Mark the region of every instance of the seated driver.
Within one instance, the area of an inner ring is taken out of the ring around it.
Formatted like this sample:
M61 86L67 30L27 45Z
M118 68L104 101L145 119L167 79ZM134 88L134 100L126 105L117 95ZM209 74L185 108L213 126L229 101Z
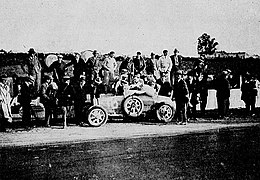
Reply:
M141 79L140 73L136 73L138 74L135 74L132 82L130 86L130 90L142 90L142 89L144 85L144 83L143 79Z
M125 91L125 90L129 89L128 76L127 74L122 74L117 82L116 81L115 88L115 94L118 95L123 95Z
M160 85L157 84L155 78L152 76L148 75L147 78L147 84L144 84L143 89L142 87L143 92L144 90L146 94L153 97L154 96L158 95L158 92L160 88Z

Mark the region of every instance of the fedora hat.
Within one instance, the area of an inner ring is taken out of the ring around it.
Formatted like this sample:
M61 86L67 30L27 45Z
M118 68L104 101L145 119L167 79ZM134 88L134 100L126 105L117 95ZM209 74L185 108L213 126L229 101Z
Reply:
M116 52L112 51L108 54L112 55L110 54L116 54L114 53Z
M94 50L92 54L98 54L97 50Z
M169 51L165 49L164 51L163 49L163 53L165 53Z
M32 54L36 53L34 49L32 48L30 48L28 52L31 54Z

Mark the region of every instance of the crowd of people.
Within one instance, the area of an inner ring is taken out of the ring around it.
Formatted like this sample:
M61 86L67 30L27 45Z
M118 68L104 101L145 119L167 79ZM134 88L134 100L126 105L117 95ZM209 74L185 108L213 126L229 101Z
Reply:
M81 126L83 122L83 109L87 103L91 105L99 102L100 94L112 93L119 95L123 95L129 90L144 90L149 96L159 95L166 96L176 101L176 112L174 117L178 124L185 124L190 120L197 120L198 116L196 107L199 103L202 117L205 113L208 96L209 79L203 58L199 58L194 64L192 69L185 71L181 69L182 57L177 49L174 49L173 53L170 57L168 50L163 50L162 55L157 57L152 51L150 58L146 58L138 51L134 57L126 57L119 66L115 59L115 52L112 51L106 55L100 56L96 49L93 52L93 56L84 61L79 53L75 53L75 58L68 63L65 63L62 55L58 55L58 60L52 63L47 69L43 70L42 65L37 56L38 55L32 47L28 52L27 69L28 76L19 85L19 98L18 98L23 110L22 121L25 128L29 129L33 127L31 119L31 100L40 97L40 102L44 105L45 111L45 126L49 127L58 118L57 107L62 110L63 128L67 128L67 114L74 105L75 115L75 123ZM231 71L227 69L221 73L219 77L214 80L214 86L217 91L217 98L219 114L220 119L226 117L229 109L230 85L229 79L231 75ZM10 104L10 95L5 76L2 75L0 85L1 118L0 123L1 131L5 131L6 125L12 118ZM246 105L247 112L254 114L257 92L255 80L248 73L245 77L241 88L242 92L242 99ZM69 66L73 66L73 76L71 77L66 73ZM119 76L114 76L117 68Z

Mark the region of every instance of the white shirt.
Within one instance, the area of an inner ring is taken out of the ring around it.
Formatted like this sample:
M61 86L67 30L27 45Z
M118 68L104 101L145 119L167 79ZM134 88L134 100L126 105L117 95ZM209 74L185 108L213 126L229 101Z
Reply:
M105 59L104 62L104 67L109 70L109 71L114 72L117 66L117 62L116 62L115 58L109 57Z
M158 69L160 72L164 72L169 73L171 70L172 66L172 62L169 56L163 56L159 58L158 63Z

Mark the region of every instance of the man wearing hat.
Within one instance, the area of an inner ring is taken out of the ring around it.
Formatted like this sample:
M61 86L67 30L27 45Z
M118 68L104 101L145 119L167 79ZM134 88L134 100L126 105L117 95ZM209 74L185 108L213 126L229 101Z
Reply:
M53 73L54 81L55 82L59 85L61 83L62 83L63 76L64 76L67 69L67 65L68 66L63 60L63 56L62 55L58 55L58 60L52 63L49 68L49 72L52 72Z
M99 72L102 66L100 60L100 56L98 56L98 54L97 50L94 50L93 52L93 56L88 59L85 66L84 73L85 71L86 80L91 79L92 83L93 82L95 78L99 75Z
M30 48L28 52L29 56L27 63L26 62L28 69L28 75L33 77L35 81L35 84L34 84L36 92L38 92L40 90L41 82L41 75L42 67L40 62L38 58L34 49L32 48Z
M181 70L177 70L179 71L176 71L176 79L174 85L173 94L173 98L175 98L176 104L176 111L175 115L177 119L177 124L181 124L186 125L187 121L187 104L189 100L189 93L187 85L183 78L183 73Z
M204 56L201 56L201 57L197 59L194 63L193 72L194 70L194 76L199 77L203 74L201 73L204 73L207 68L207 64L206 66Z
M105 59L103 63L104 77L103 82L105 86L105 90L106 92L111 91L111 87L113 80L114 82L114 77L115 71L117 67L117 63L114 57L116 52L112 51L108 54L110 55L106 58Z
M85 63L85 62L81 57L79 53L76 53L75 55L75 59L72 59L71 62L70 62L65 66L68 67L72 65L73 65L73 73L75 82L79 81L80 75L82 75L84 71Z
M98 55L97 49L93 51L93 56L89 58L88 59L85 64L83 72L86 78L86 85L88 88L88 93L93 94L93 85L95 77L99 76L98 75L99 70L101 69L100 64L100 57Z
M230 84L227 78L228 78L228 73L227 71L223 71L220 75L215 81L216 94L218 107L218 114L221 119L227 116L227 114L229 109L230 101L229 103L230 93Z
M199 77L195 76L193 71L191 70L187 72L187 80L186 82L188 87L189 93L189 97L190 101L189 101L187 109L188 113L188 119L196 121L197 119L197 108L196 110L197 104L201 103L200 102L200 98L201 80L202 75Z
M174 76L176 71L180 69L180 65L182 58L179 54L178 48L177 50L175 47L174 52L174 54L170 56L172 62L171 77L171 84L174 84L174 78L175 80Z
M33 127L33 125L31 121L31 105L30 105L32 98L33 100L34 92L34 86L33 88L34 82L34 78L31 76L27 76L29 77L25 77L24 81L22 82L20 91L21 95L20 94L20 99L19 101L22 107L23 112L22 117L23 126L27 129L29 129Z
M128 65L131 60L131 58L129 57L125 57L121 63L119 67L119 72L121 75L122 71L123 69L125 72L125 69L128 73Z
M86 97L88 90L86 84L86 77L83 75L82 74L79 78L79 82L76 83L74 87L76 95L75 96L74 101L75 119L75 123L78 125L82 126L83 124L83 116L84 118L83 110L85 103L87 99Z
M63 122L63 128L67 128L67 116L68 112L70 112L72 108L73 102L74 104L75 95L76 95L74 87L71 85L70 78L69 76L63 76L63 81L60 85L57 94L58 102L58 106L60 106L62 110Z
M139 74L143 75L144 73L144 69L145 71L146 66L145 62L142 56L141 57L141 52L137 52L137 54L133 59L134 70L134 74Z
M246 110L246 115L250 115L254 116L255 114L255 110L256 98L258 93L255 79L254 78L254 77L247 72L243 81L242 80L241 91L241 100L243 100L245 104Z
M124 74L124 73L128 74L129 78L129 80L130 82L134 74L134 66L131 56L130 58L129 56L125 58L120 65L119 70L120 74Z
M45 122L46 127L49 127L50 125L51 111L51 107L53 102L51 100L50 93L49 95L48 88L51 82L52 76L46 75L45 75L43 79L44 82L43 83L41 86L40 91L40 102L44 105L45 111Z
M0 78L0 132L4 132L6 131L6 127L8 122L12 122L11 106L10 103L11 102L10 89L8 85L7 84L7 77L8 76L4 75Z
M155 59L155 55L152 51L151 56L151 58L148 58L146 61L146 71L147 75L151 74L152 75L157 79L159 78L159 75L157 67L156 63L157 65L157 60Z
M159 58L158 63L158 70L160 74L161 77L163 73L165 73L167 78L167 81L170 82L170 74L172 67L172 62L169 56L168 55L168 50L163 50L163 55Z

